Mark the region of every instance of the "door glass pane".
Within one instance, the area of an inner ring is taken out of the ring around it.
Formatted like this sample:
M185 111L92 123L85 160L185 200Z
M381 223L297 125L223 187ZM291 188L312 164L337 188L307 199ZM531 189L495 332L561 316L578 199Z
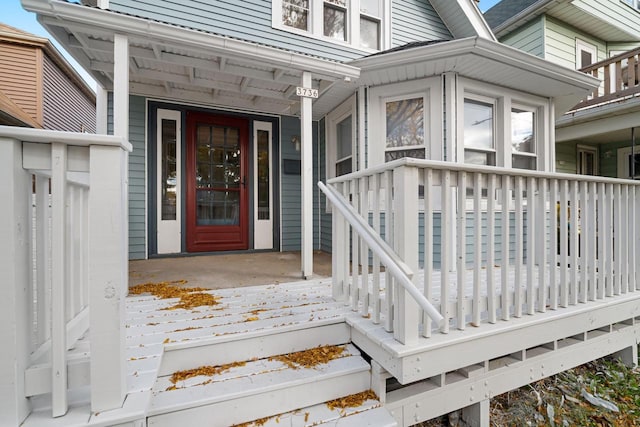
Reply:
M488 149L493 149L494 145L493 140L493 105L469 99L465 99L464 104L464 146L469 147Z
M235 128L206 124L198 124L197 131L196 172L196 219L197 225L239 225L239 194L241 181L239 129Z
M238 225L240 208L239 205L239 192L235 191L201 190L199 188L196 192L196 205L197 225L201 226L206 225Z
M415 98L389 102L386 103L386 147L389 148L420 145L424 145L424 111L423 98Z
M303 30L308 30L308 18L309 0L283 0L282 5L282 21L284 25Z
M177 124L175 120L162 119L161 128L161 188L161 216L162 220L176 220L176 184L177 180L176 145L177 134L176 129Z
M269 146L269 132L264 130L257 130L257 193L258 215L258 220L270 220L270 183L269 179L270 171Z
M534 113L531 111L526 111L513 109L511 113L512 143L512 149L516 152L535 153L534 140Z
M331 38L341 40L346 40L345 22L346 18L346 10L325 4L324 11L324 35ZM331 2L335 4L339 2Z
M374 20L361 17L360 20L360 43L361 47L365 48L376 49L376 50L380 49L380 40L379 21Z

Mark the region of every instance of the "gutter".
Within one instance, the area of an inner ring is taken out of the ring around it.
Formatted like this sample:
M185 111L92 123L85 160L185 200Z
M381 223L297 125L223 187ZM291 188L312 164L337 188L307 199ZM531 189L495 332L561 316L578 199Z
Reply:
M36 14L54 17L61 20L79 23L95 28L97 25L114 33L130 35L148 39L173 43L177 41L197 47L214 54L244 60L269 61L278 67L311 72L330 79L359 78L360 70L353 66L337 62L332 62L274 48L191 29L131 16L111 11L73 4L55 0L21 0L23 8Z

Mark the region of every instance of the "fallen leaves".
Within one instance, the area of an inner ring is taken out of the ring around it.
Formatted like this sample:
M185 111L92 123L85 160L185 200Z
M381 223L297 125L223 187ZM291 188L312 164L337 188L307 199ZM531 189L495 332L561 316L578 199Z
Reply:
M312 368L321 364L325 364L342 356L346 346L340 346L330 345L328 346L322 346L302 351L272 357L268 360L276 360L281 362L293 369L306 368Z
M184 280L153 283L146 283L133 286L129 288L129 294L134 295L138 295L148 293L153 295L161 299L168 299L179 298L180 300L176 305L165 308L165 310L186 309L190 309L201 306L213 306L219 304L219 298L207 293L207 288L193 287L192 288L176 286L188 283Z
M368 400L378 400L378 396L371 390L366 391L350 395L326 402L327 406L330 410L352 408L358 407Z
M170 379L171 383L175 384L179 381L185 380L189 378L200 376L214 376L220 374L229 370L233 368L238 367L245 366L247 362L233 362L228 364L212 366L202 366L194 369L179 371L173 373Z

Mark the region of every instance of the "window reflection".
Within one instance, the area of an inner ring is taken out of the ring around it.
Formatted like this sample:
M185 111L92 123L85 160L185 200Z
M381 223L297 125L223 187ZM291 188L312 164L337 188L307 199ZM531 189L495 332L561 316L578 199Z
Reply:
M161 198L161 216L162 220L176 220L176 195L177 173L176 151L177 131L176 132L177 125L175 120L162 119L161 126Z

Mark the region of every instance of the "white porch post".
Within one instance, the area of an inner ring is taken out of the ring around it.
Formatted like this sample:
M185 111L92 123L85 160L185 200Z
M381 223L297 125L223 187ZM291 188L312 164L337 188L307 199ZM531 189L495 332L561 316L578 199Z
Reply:
M300 97L301 113L300 117L301 123L301 158L302 197L301 222L302 226L301 253L302 274L303 278L307 279L311 277L313 273L313 206L312 202L313 188L313 174L312 165L313 149L312 145L313 141L312 130L312 99L307 97ZM311 88L312 82L311 72L302 72L302 87Z
M0 321L3 326L0 330L0 339L3 347L0 353L0 425L20 425L29 413L29 401L25 397L24 373L29 359L29 341L30 337L28 287L30 275L29 259L30 241L30 222L29 209L31 205L30 193L31 177L22 167L22 145L20 141L0 137L0 199L2 203L0 208L0 269L2 276L0 283Z
M91 406L93 413L121 407L126 396L126 377L124 311L125 299L128 292L128 188L128 155L121 147L91 146L90 156L89 235L89 286L91 350ZM114 38L114 135L128 139L129 95L129 71L128 38L117 33Z
M107 90L99 85L97 85L96 102L96 133L106 135L108 130L107 128L108 112L108 99Z

